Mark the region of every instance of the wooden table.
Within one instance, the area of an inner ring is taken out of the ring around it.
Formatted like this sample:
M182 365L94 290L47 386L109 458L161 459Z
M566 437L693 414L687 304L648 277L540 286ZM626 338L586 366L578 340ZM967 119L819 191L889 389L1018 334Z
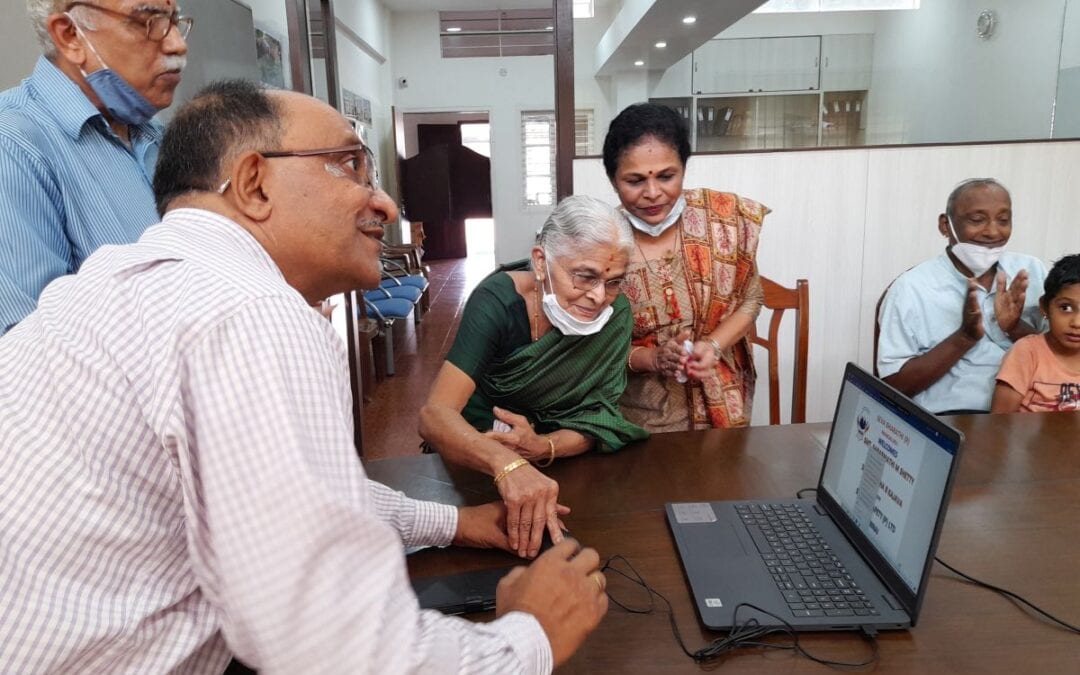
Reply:
M811 424L658 435L613 455L588 455L558 462L548 470L561 486L560 501L574 508L566 523L574 536L606 557L619 553L629 559L646 580L672 602L681 632L693 651L718 635L701 628L664 515L664 502L793 496L798 489L816 485L829 425ZM1080 622L1080 413L958 416L951 421L967 435L961 467L938 552L943 560L976 578L1008 588L1074 625ZM1080 638L1028 613L997 594L962 581L935 564L920 622L913 630L881 634L878 673L1080 673ZM599 628L560 673L636 673L699 672L699 667L679 650L662 609L650 615L632 615L613 605ZM369 475L415 497L453 503L478 503L497 498L489 477L447 467L434 455L368 462ZM428 550L409 556L409 572L418 577L512 564L515 559L504 552L452 549ZM723 660L724 672L823 672L824 667L786 652L743 650ZM867 643L856 634L802 634L802 645L818 657L858 662L869 655ZM641 600L644 594L609 574L609 590L618 598Z

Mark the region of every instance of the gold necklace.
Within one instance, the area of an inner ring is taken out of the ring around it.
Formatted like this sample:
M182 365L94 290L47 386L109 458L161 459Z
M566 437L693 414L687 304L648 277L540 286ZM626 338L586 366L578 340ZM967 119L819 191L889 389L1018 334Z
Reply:
M539 338L539 308L540 304L539 287L539 279L536 279L536 282L534 286L534 301L532 329L533 335L532 339L535 343Z
M670 266L670 261L674 259L676 255L676 251L681 243L681 227L676 230L676 239L675 246L669 251L665 257L668 259ZM640 245L640 243L635 236L634 241L636 246L650 274L655 274L655 271Z

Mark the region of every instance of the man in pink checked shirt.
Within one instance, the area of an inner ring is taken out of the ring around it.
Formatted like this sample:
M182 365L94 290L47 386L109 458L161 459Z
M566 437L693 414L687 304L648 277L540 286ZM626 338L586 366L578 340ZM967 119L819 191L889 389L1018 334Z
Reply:
M419 609L407 577L402 546L460 544L507 548L501 504L459 508L413 500L367 479L352 447L351 402L344 345L312 305L333 294L378 284L382 223L397 217L393 201L374 184L369 156L343 116L313 98L234 80L212 85L178 112L164 139L153 190L163 219L132 245L103 247L77 273L49 284L34 311L0 341L0 669L13 672L220 673L233 656L262 673L414 672L545 673L569 658L606 613L605 581L596 552L567 539L499 584L496 621L479 625Z

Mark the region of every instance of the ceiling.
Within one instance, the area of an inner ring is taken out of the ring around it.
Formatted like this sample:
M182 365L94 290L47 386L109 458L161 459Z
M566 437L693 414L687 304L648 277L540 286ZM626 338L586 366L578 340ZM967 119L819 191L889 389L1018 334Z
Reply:
M430 11L462 11L500 9L532 9L545 6L551 3L543 0L380 0L381 4L393 12ZM350 0L337 0L337 2L347 2Z
M460 11L502 9L510 10L515 9L532 9L552 5L551 0L380 0L381 4L392 12L423 11ZM605 7L617 0L594 0L594 5L598 7ZM339 3L348 2L352 0L335 0Z
M618 72L636 70L635 61L642 60L646 69L652 71L665 70L705 42L724 30L762 4L766 0L620 0L594 0L596 7L615 7L615 16L596 51L596 75L612 75ZM379 0L390 12L439 11L461 11L503 9L531 9L552 4L550 0ZM682 16L694 14L698 21L690 26L682 24ZM653 45L657 40L666 40L668 47L658 51ZM345 4L351 0L335 0Z
M663 71L764 3L764 0L639 0L625 0L596 51L596 75L608 75L635 69L634 61L641 60L648 71ZM682 18L691 14L698 20L692 25L682 24ZM657 49L653 46L659 39L668 43L665 49Z

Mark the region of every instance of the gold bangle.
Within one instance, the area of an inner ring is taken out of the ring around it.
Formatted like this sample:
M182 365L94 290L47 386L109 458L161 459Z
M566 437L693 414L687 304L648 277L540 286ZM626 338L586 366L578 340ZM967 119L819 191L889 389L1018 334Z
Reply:
M507 475L518 468L529 463L525 458L520 458L503 467L503 468L494 478L494 482L496 485Z
M715 357L718 361L721 360L723 351L717 341L711 337L707 337L705 341L713 347Z
M545 468L551 465L554 461L556 456L555 451L555 443L550 434L544 438L548 443L550 451L550 455L546 462L542 463L537 463L536 466L541 468Z
M638 373L642 372L634 368L632 364L632 360L633 356L636 351L645 348L639 345L631 348L627 358L627 368L633 373Z

